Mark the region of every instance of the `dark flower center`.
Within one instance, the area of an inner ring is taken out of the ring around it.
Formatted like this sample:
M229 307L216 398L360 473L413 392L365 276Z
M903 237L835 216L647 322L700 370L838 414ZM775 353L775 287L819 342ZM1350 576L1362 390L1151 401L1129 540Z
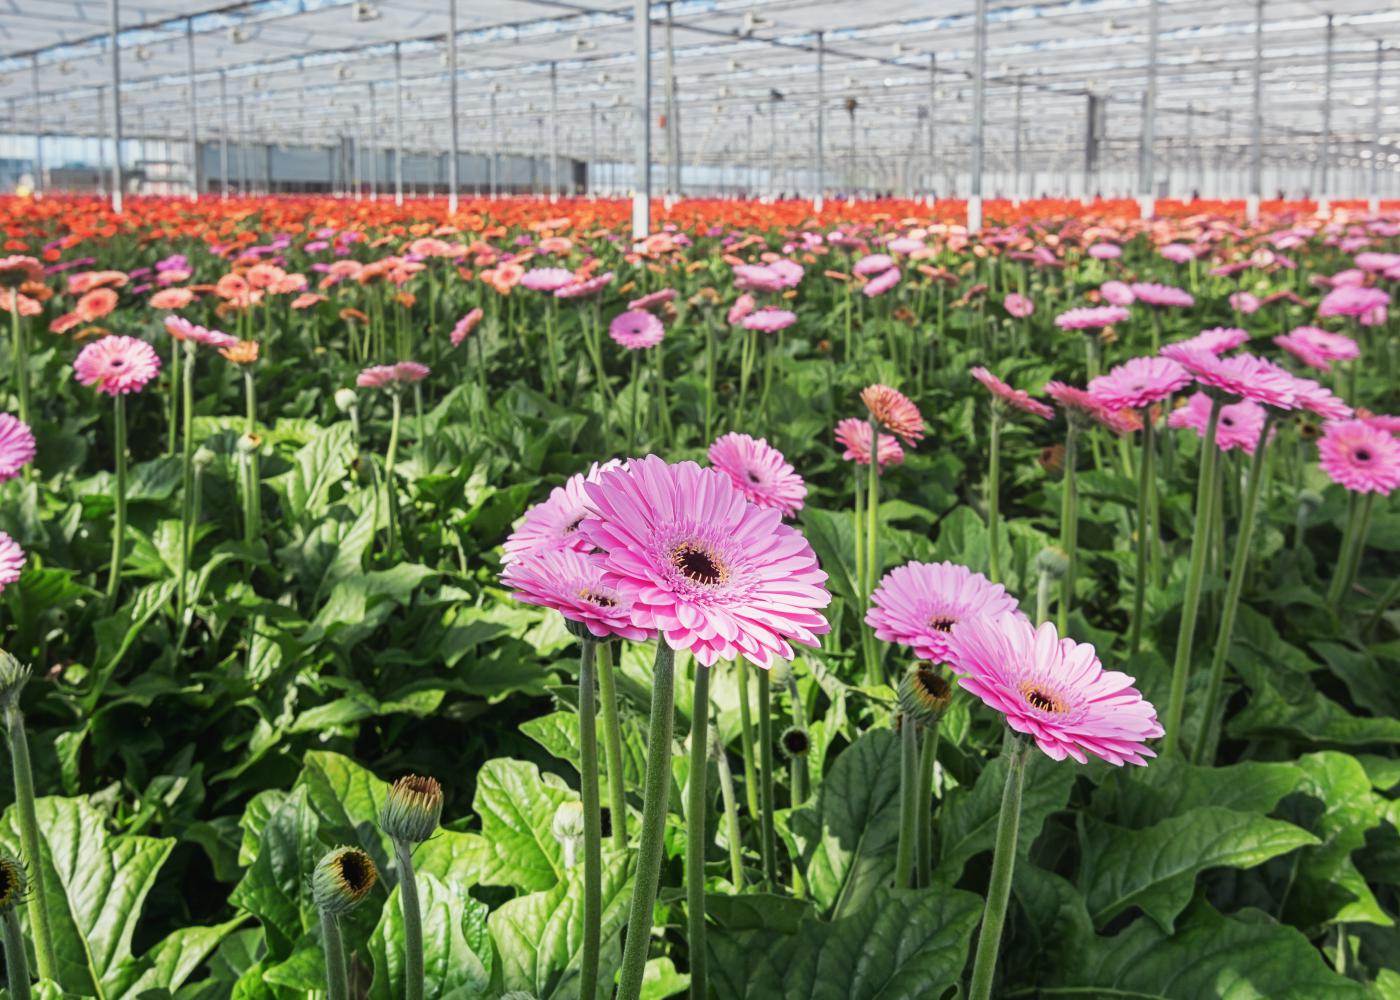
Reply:
M696 542L683 542L674 548L671 555L673 565L685 576L694 582L709 586L722 583L727 577L727 572L708 551Z
M1220 423L1228 427L1232 427L1234 423L1233 419L1229 417L1220 417Z
M936 616L929 621L929 627L939 632L948 633L957 622L955 618L943 616Z
M1363 447L1356 450L1354 454L1356 460L1360 462L1369 462L1372 457L1370 450Z
M582 515L576 519L565 527L563 533L567 535L577 531L585 517Z
M602 594L587 590L580 591L580 596L586 601L600 608L613 608L617 606L617 602L612 598Z
M18 885L18 875L12 863L0 863L0 903L6 903L10 900Z
M752 470L746 470L747 477L750 483L755 484L759 484L761 481L760 477Z
M1028 704L1041 711L1058 713L1064 710L1063 705L1052 695L1035 686L1031 685L1022 688L1023 696Z
M346 887L353 893L357 895L366 891L372 886L375 880L375 874L371 866L366 863L366 859L359 851L347 851L338 858L339 873Z
M109 365L113 368L119 368L123 367L124 363L123 359L118 358L112 360Z
M810 740L805 732L797 729L791 729L784 733L782 737L783 744L786 750L790 755L797 756L806 754L810 747Z

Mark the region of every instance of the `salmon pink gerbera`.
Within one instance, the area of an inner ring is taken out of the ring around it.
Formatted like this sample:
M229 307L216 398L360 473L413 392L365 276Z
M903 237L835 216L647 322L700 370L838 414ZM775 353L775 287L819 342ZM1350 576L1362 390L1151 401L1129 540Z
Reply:
M160 373L161 363L154 349L147 342L128 336L114 335L103 337L90 343L79 353L73 365L78 381L85 386L95 386L98 391L114 396L138 392Z
M970 374L992 392L995 398L1027 413L1049 420L1053 418L1054 412L1051 407L1031 398L1027 392L1015 389L983 367L978 366L970 369Z
M432 372L428 366L412 361L405 361L390 365L371 366L361 371L357 377L356 383L359 388L384 388L397 389L403 386L422 381Z
M746 434L735 432L719 437L710 447L708 454L712 466L727 475L736 487L752 502L760 507L771 507L780 510L785 517L791 517L803 507L807 489L803 480L781 453L764 439L756 439Z
M1144 741L1164 735L1154 708L1133 685L1133 677L1104 669L1092 645L1060 637L1051 622L1036 627L1024 618L1005 615L997 617L976 617L953 631L948 641L951 666L960 673L959 684L1005 717L1010 728L1033 738L1042 751L1056 761L1070 757L1087 764L1086 751L1114 765L1129 763L1143 766L1153 754Z
M16 477L22 468L34 459L36 452L36 445L32 430L22 421L9 413L0 413L0 484Z
M867 466L871 460L872 431L868 421L852 417L839 421L834 431L837 442L844 447L842 458ZM881 467L892 464L901 464L904 459L903 448L894 436L881 433L878 442L878 460Z
M955 627L979 616L1020 615L1016 600L1003 587L962 565L945 561L940 563L910 562L887 573L871 595L871 605L865 620L880 640L909 646L917 657L937 663L947 660L949 638Z
M458 320L451 331L449 339L453 347L459 346L462 342L475 328L482 320L484 313L481 307L475 307Z
M632 603L628 596L604 581L602 561L598 556L573 549L555 549L538 552L505 565L501 581L513 590L512 596L519 601L556 610L566 619L584 626L597 639L615 636L636 640L648 639L648 631L631 623Z
M687 462L672 465L653 455L602 474L599 482L585 485L594 514L579 528L588 542L602 550L603 582L632 604L632 624L647 629L657 629L673 650L687 649L705 666L742 656L762 668L794 655L791 643L813 646L830 627L821 611L832 600L813 550L802 534L782 522L780 511L751 504L723 473Z
M922 416L917 406L905 395L892 387L876 383L862 390L861 399L875 420L898 437L907 446L913 448L924 436Z

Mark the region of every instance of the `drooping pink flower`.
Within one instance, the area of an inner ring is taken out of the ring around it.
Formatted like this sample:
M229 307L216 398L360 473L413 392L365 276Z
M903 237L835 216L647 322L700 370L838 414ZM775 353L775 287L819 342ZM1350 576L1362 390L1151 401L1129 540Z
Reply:
M1295 378L1294 383L1295 407L1309 411L1324 420L1333 421L1347 419L1353 416L1353 408L1315 380L1303 378Z
M590 297L598 294L614 280L614 272L609 271L591 278L557 288L553 293L556 298L569 300L573 299Z
M641 641L649 637L649 631L632 623L633 602L630 595L605 581L603 560L599 556L574 549L554 549L540 552L506 563L502 575L502 582L513 590L512 596L519 601L556 610L566 619L584 625L592 635L600 639L615 636Z
M147 342L128 336L114 335L103 337L86 345L74 361L73 365L78 381L85 386L95 386L99 392L114 396L138 392L160 373L161 362L154 349Z
M32 432L28 425L11 414L0 412L0 484L16 477L24 466L33 461L36 453L36 443Z
M1242 345L1250 339L1250 335L1240 328L1217 327L1204 330L1192 337L1167 346L1175 350L1180 349L1199 350L1218 355ZM1168 353L1164 347L1162 352L1165 357Z
M894 266L875 276L862 287L862 294L869 298L877 297L893 289L899 282L902 276L900 270Z
M1141 409L1166 398L1189 384L1193 380L1181 365L1167 358L1148 356L1134 358L1091 380L1087 387L1089 392L1105 409L1114 410L1126 408Z
M1259 298L1251 293L1243 291L1239 291L1231 294L1228 298L1229 306L1243 315L1250 315L1256 312L1261 308L1262 304Z
M1054 410L1049 406L1033 399L1023 390L1015 389L983 367L978 366L970 369L970 374L992 392L994 397L1024 412L1049 420L1054 417Z
M1188 263L1196 257L1195 251L1189 245L1178 243L1168 243L1160 248L1160 253L1163 258L1173 263L1182 264Z
M1119 434L1131 433L1141 428L1141 417L1133 410L1107 407L1087 390L1052 380L1044 385L1044 391L1059 404L1071 421L1091 420Z
M536 268L525 272L520 279L520 284L527 289L552 293L576 283L577 279L573 273L565 268Z
M734 266L733 271L736 287L741 290L768 293L778 293L784 289L783 278L779 273L763 265L740 264Z
M1274 337L1274 343L1292 354L1305 364L1324 371L1330 370L1331 362L1356 359L1360 353L1359 345L1352 338L1311 326L1299 326L1287 334Z
M1032 737L1043 752L1057 761L1068 756L1086 764L1088 752L1114 765L1129 763L1144 765L1154 754L1144 742L1164 734L1154 708L1133 685L1133 677L1104 669L1092 645L1060 637L1051 622L1037 628L1025 619L1005 614L997 618L977 617L951 632L948 651L961 686L1004 715L1012 729Z
M1009 315L1016 318L1026 318L1033 314L1035 306L1033 301L1027 297L1013 292L1006 295L1003 301L1003 306Z
M909 646L917 657L938 663L948 659L948 639L956 627L981 616L1021 615L1016 601L1004 588L962 565L945 561L940 563L912 562L896 568L885 575L871 596L871 605L865 619L880 640Z
M747 434L732 432L717 439L709 448L708 457L713 467L725 474L747 499L758 506L778 509L786 517L792 517L804 506L807 488L802 478L780 452L764 439L756 439Z
M731 325L738 325L754 311L756 305L754 297L746 292L738 297L727 313L726 320Z
M527 509L521 521L504 543L503 564L545 551L564 549L590 550L590 546L578 530L589 511L585 483L598 481L602 473L622 466L621 462L615 459L603 464L593 463L588 472L573 475L560 486L554 487L547 498Z
M1400 484L1400 440L1366 420L1352 419L1327 423L1318 444L1320 466L1332 480L1352 492L1365 493L1370 492L1386 496Z
M867 277L872 277L886 272L895 268L896 264L893 258L886 254L868 254L856 262L852 269L855 274Z
M361 388L388 388L395 389L424 380L431 372L428 366L412 361L405 361L390 365L370 366L361 371L357 377L357 386Z
M1353 317L1362 326L1377 326L1386 324L1388 315L1389 295L1382 289L1346 285L1335 288L1326 295L1318 307L1318 317Z
M1127 321L1130 315L1126 307L1112 306L1085 307L1070 309L1056 316L1055 323L1059 328L1066 330L1084 330L1099 329Z
M1179 363L1202 385L1219 391L1227 396L1247 399L1279 409L1287 410L1296 408L1297 378L1271 361L1249 354L1241 354L1222 357L1172 344L1163 348L1161 354Z
M791 311L773 308L764 308L753 312L742 318L741 324L745 329L769 333L775 333L791 326L796 322L796 315Z
M1194 298L1185 290L1164 284L1148 282L1134 282L1130 286L1136 300L1147 305L1158 307L1188 308L1194 305Z
M904 445L913 448L923 436L923 418L917 406L906 395L891 387L877 383L866 387L861 393L861 399L874 419L901 439Z
M835 436L838 443L844 447L842 458L867 466L871 460L871 429L868 421L852 417L841 420L835 428ZM903 448L894 436L880 433L878 444L878 462L881 467L892 464L901 464L904 460Z
M1223 406L1217 422L1216 445L1221 452L1238 449L1248 455L1253 455L1267 416L1266 410L1257 403L1247 400ZM1204 392L1197 392L1188 398L1185 404L1173 410L1168 417L1168 426L1177 429L1193 429L1199 437L1205 437L1212 401Z
M21 546L6 533L0 530L0 594L9 586L19 580L26 562L26 555Z
M1135 301L1135 297L1129 285L1121 281L1113 280L1102 284L1099 290L1103 300L1114 306L1126 307Z
M791 643L813 646L830 627L821 611L832 599L825 586L826 577L805 537L782 521L781 511L761 508L748 501L724 473L688 462L672 465L653 455L602 475L598 483L585 485L594 515L585 520L579 531L603 553L604 582L633 602L632 624L658 630L672 649L687 649L705 666L742 656L760 667L770 667L775 657L789 660L794 654Z
M195 324L183 317L172 315L164 318L164 328L177 341L192 341L201 345L221 349L230 347L238 343L237 338L218 330L211 330Z
M1091 245L1088 249L1089 256L1101 260L1108 260L1117 259L1122 256L1122 248L1116 244L1105 242L1099 242Z
M653 307L674 301L678 292L672 288L664 288L643 296L628 303L628 310L649 310Z
M665 330L661 320L649 311L641 310L627 310L617 315L609 324L609 335L617 343L628 350L644 349L656 346L664 340Z
M475 307L465 314L454 326L450 334L450 342L454 347L459 346L462 342L476 327L484 317L484 311L479 307Z

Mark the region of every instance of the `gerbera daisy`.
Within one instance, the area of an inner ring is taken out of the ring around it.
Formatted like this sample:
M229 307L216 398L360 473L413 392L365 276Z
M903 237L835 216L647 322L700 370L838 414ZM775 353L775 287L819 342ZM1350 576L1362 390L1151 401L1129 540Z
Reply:
M771 268L761 265L740 264L733 267L735 286L741 290L770 293L780 293L785 286L782 276Z
M479 307L475 307L458 320L450 334L450 342L453 347L459 346L462 342L475 328L481 321L484 316L484 311Z
M1158 283L1146 282L1134 282L1130 286L1136 300L1150 306L1186 308L1194 305L1195 300L1191 294L1182 289Z
M563 485L553 488L545 500L530 507L504 544L503 562L507 563L539 552L568 548L587 552L591 547L577 531L589 512L585 483L598 482L600 474L623 465L615 459L603 464L593 463L588 472L572 475Z
M873 384L862 390L861 399L874 419L901 439L904 444L912 448L924 437L922 416L917 406L898 390L883 384Z
M1010 316L1017 318L1026 318L1033 314L1035 306L1033 301L1025 296L1015 292L1006 294L1003 301L1003 307Z
M1218 327L1201 331L1196 336L1168 345L1161 353L1168 357L1167 349L1176 350L1180 349L1199 350L1218 355L1242 345L1250 339L1250 334L1239 328Z
M1134 358L1091 380L1087 390L1101 405L1110 410L1126 408L1141 409L1164 399L1190 383L1192 378L1180 364L1167 358L1147 356Z
M1189 245L1178 243L1170 243L1161 247L1159 252L1163 258L1173 263L1182 264L1188 263L1197 256L1194 251Z
M1162 355L1180 363L1199 383L1228 397L1248 399L1280 409L1292 409L1296 407L1297 378L1271 361L1252 355L1244 354L1222 357L1172 344L1162 348Z
M1327 423L1318 442L1319 464L1331 479L1352 492L1387 495L1400 484L1400 441L1384 430L1363 419L1353 419Z
M886 272L896 266L893 258L885 254L870 254L857 261L852 269L855 274L868 277L872 277Z
M178 341L193 341L199 344L216 348L226 348L238 343L237 338L217 330L211 330L195 324L183 317L171 315L165 318L163 324L167 332Z
M1154 708L1133 685L1133 677L1104 669L1092 645L1060 637L1051 622L1036 627L1023 618L1005 615L995 618L976 617L952 632L949 641L950 662L960 674L959 684L1003 715L1012 729L1031 736L1043 752L1057 761L1068 756L1087 764L1087 751L1114 765L1129 763L1144 765L1154 754L1143 741L1164 735Z
M1130 315L1127 309L1120 306L1110 306L1074 308L1055 316L1055 324L1063 330L1082 330L1099 329L1127 321Z
M885 575L871 595L871 605L865 620L880 640L909 646L917 657L937 663L948 659L948 638L956 626L981 616L1020 615L1016 600L1007 593L1004 587L961 565L946 561L939 563L912 562L896 568Z
M0 288L17 288L27 282L42 282L44 275L43 265L33 256L12 255L0 258Z
M1328 389L1314 380L1303 378L1295 378L1295 403L1298 408L1305 409L1325 420L1333 421L1347 419L1353 416L1352 408Z
M654 347L664 339L665 329L660 319L650 312L643 310L629 310L621 313L610 322L609 335L616 343L630 350Z
M614 280L614 272L607 272L603 274L556 289L553 294L557 299L571 299L589 297L598 294Z
M564 268L537 268L525 272L520 279L520 284L527 289L553 293L560 289L574 284L577 280L572 272Z
M22 421L9 413L0 413L0 484L17 476L22 468L34 459L36 452L36 445L31 429Z
M1141 419L1131 410L1110 408L1102 404L1096 397L1086 390L1057 381L1052 381L1045 384L1044 391L1058 403L1071 421L1092 420L1119 434L1131 433L1141 427Z
M750 504L724 473L688 462L671 465L654 455L602 475L598 483L585 484L595 516L585 520L579 531L603 552L604 581L633 603L632 623L645 629L658 629L672 649L688 649L705 667L741 656L766 669L776 657L792 659L792 642L813 647L830 627L821 611L832 599L824 585L826 579L808 542L795 529L782 523L780 511Z
M519 601L556 610L566 619L584 625L592 635L600 639L615 635L634 640L643 640L649 637L648 631L631 623L632 602L628 596L604 581L602 563L600 557L574 549L555 549L537 552L521 559L506 563L501 581L513 590L512 596Z
M365 369L357 376L356 384L361 388L396 388L421 381L431 373L430 367L417 362L405 361L390 365L371 366Z
M1318 307L1318 316L1323 318L1339 316L1354 317L1363 326L1385 325L1388 315L1389 295L1382 289L1345 285L1335 288L1326 295Z
M1112 280L1101 285L1099 290L1103 300L1114 306L1129 306L1136 300L1129 285L1120 281Z
M892 267L877 275L863 286L862 293L867 297L877 297L893 289L901 279L901 273L898 268Z
M1265 409L1257 403L1248 400L1222 406L1216 431L1216 445L1221 452L1237 449L1252 457L1267 416ZM1168 415L1168 426L1177 429L1191 429L1204 439L1212 405L1211 399L1203 392L1196 392L1183 404Z
M841 420L835 428L835 436L838 443L844 447L842 458L867 466L871 459L871 429L868 421L852 417ZM878 450L878 460L881 467L892 464L901 464L904 459L904 452L898 440L894 436L881 433L879 437Z
M73 365L78 381L85 386L95 386L98 391L112 396L137 392L160 373L161 363L154 349L146 342L129 336L115 335L103 337L86 345L75 360Z
M752 502L760 507L771 507L780 510L785 517L790 517L803 507L807 489L803 480L781 453L762 439L756 439L746 434L734 432L717 439L710 447L708 456L713 467L726 474L737 488Z
M727 313L726 320L731 325L738 325L753 312L756 306L754 297L746 292L738 297Z
M1015 389L991 373L986 368L978 366L970 369L970 374L987 388L995 397L1016 408L1033 415L1039 416L1047 420L1052 419L1054 415L1053 409L1047 405L1031 398L1027 392Z
M1359 345L1352 338L1311 326L1299 326L1287 334L1274 337L1274 343L1293 354L1304 363L1324 371L1330 370L1331 362L1356 359L1360 353Z
M760 331L766 333L775 333L791 326L797 321L794 312L773 308L763 308L744 316L741 321L741 325L746 329Z
M7 587L19 579L26 561L26 556L20 545L4 532L0 530L0 594Z

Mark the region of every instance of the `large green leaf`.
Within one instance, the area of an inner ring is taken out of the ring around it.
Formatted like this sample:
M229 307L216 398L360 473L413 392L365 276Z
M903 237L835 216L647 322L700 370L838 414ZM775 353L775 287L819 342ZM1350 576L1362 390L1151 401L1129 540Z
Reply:
M557 775L541 774L536 765L516 760L500 758L488 761L478 773L473 807L483 822L480 836L470 835L477 854L477 879L480 883L509 886L529 893L553 888L565 875L562 850L552 833L552 823L559 804L579 798Z
M187 927L175 931L140 958L126 963L111 976L104 995L130 1000L137 1000L149 991L160 989L172 992L179 989L230 933L245 920L245 916L239 916L221 925Z
M1294 849L1319 842L1316 837L1295 825L1253 814L1208 805L1168 819L1145 829L1128 830L1088 818L1083 839L1084 881L1089 912L1099 925L1131 906L1138 906L1170 934L1176 917L1191 899L1197 873L1216 866L1248 868Z
M431 874L419 873L416 881L419 889L424 967L425 997L442 997L454 990L468 990L470 995L482 995L489 985L491 956L489 941L478 938L474 945L467 935L485 927L488 908L462 891L444 884ZM404 930L400 889L396 888L384 908L368 945L374 976L369 995L370 1000L393 1000L404 995Z
M709 932L710 968L716 994L730 1000L923 1000L938 997L958 983L965 965L969 941L981 914L982 902L972 894L940 886L930 891L879 891L871 895L865 908L830 923L813 920L803 921L794 934L771 928L736 931L716 927Z
M308 751L303 760L303 768L296 785L307 789L310 806L317 812L321 837L335 844L347 844L360 847L373 857L381 873L392 881L392 844L378 827L378 816L390 786L347 757L332 752Z
M284 512L301 524L309 524L322 516L326 511L333 487L345 479L354 455L352 439L352 426L349 421L340 421L319 432L294 455L292 468L282 475L265 481L281 496Z
M281 961L290 956L294 947L318 922L309 896L311 874L325 849L318 838L319 820L311 804L308 790L304 785L281 801L262 825L256 858L251 867L230 895L230 903L255 915L263 927L270 961Z
M550 889L522 896L507 902L490 914L488 925L500 959L500 979L505 990L525 990L541 1000L579 1000L578 968L582 947L583 875L581 865L566 871L560 881ZM609 852L604 858L602 885L600 995L611 995L610 985L621 958L616 938L625 920L631 885L626 857Z
M54 939L59 983L65 991L103 999L119 995L116 991L129 976L132 936L141 917L142 907L160 869L175 844L173 840L131 835L108 836L104 817L84 799L40 798L36 803L41 851L39 859L28 859L30 870L43 880ZM17 856L21 853L15 809L6 810L0 840L5 850Z
M1165 757L1154 761L1149 768L1116 769L1094 795L1093 808L1099 817L1124 827L1141 828L1204 806L1217 806L1243 812L1269 813L1286 795L1297 790L1303 774L1296 765L1285 763L1247 762L1221 767L1194 766L1177 757Z

